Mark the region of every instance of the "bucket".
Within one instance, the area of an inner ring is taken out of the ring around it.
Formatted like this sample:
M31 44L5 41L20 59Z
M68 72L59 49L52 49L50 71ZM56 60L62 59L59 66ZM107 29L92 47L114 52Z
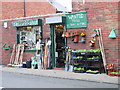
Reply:
M72 72L73 72L73 65L69 65L69 71Z

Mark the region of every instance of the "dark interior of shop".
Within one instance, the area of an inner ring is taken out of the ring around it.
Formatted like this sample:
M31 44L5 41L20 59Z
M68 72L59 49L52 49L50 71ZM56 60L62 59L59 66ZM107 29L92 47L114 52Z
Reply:
M56 41L55 39L56 45L56 52L58 52L58 57L56 59L56 67L64 68L65 64L64 61L65 63L65 47L64 49L65 43L65 39L66 38L62 37L63 31L64 33L64 28L63 27L65 26L61 25L56 25L55 27L55 31Z

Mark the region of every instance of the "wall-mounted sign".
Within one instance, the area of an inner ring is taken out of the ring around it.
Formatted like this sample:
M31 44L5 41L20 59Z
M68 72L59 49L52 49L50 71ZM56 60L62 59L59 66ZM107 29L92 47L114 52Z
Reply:
M46 18L46 24L50 24L61 23L65 23L65 17L61 16L54 16L56 17L52 17Z
M28 20L16 21L12 22L12 25L16 27L25 26L32 26L41 25L42 24L42 20L40 19L31 19L33 20Z
M4 22L4 28L7 28L8 27L8 23L6 22Z
M84 12L80 12L74 13L66 14L66 27L67 29L74 28L86 28L87 26L87 14L86 16L87 12L85 10Z

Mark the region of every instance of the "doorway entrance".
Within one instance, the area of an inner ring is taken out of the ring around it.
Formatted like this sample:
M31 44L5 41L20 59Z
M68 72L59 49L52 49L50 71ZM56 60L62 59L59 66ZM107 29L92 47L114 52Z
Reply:
M58 24L54 26L55 30L54 28L55 32L54 35L55 33L54 37L55 35L55 53L56 59L55 57L56 68L64 68L65 66L65 57L66 59L65 50L65 42L66 44L64 34L65 30L64 29L64 25L60 24Z
M66 43L66 39L64 35L65 31L65 28L63 24L55 24L51 25L51 42L52 40L51 48L52 62L52 67L55 68L65 68L65 63L66 55L65 51Z

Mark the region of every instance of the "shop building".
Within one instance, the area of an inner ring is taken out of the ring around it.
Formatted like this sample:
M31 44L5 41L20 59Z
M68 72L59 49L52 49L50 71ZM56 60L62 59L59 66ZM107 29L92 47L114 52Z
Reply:
M44 43L46 39L49 38L50 38L50 29L49 25L45 24L45 18L56 16L59 17L66 16L63 14L56 14L52 15L52 14L47 16L45 16L47 15L36 18L33 19L33 18L21 20L20 18L20 20L16 20L4 21L2 23L2 48L1 46L2 50L2 64L7 64L9 63L13 48L14 44L26 44L25 51L24 49L23 61L26 60L28 60L35 55L36 51L36 46L37 42L42 43L42 40ZM7 25L7 27L4 26Z
M81 53L81 50L85 53L92 49L92 50L101 49L100 46L99 40L97 34L94 30L101 30L102 34L102 41L103 45L102 49L104 49L104 55L105 61L97 62L97 66L99 64L103 66L104 66L105 62L107 64L115 64L115 68L116 66L118 69L119 55L119 29L120 29L118 25L119 19L118 15L120 14L119 11L118 2L85 2L84 4L81 2L73 2L73 11L72 13L62 14L54 14L42 16L34 17L28 19L26 18L18 20L12 20L8 21L3 20L2 25L3 25L2 30L2 45L6 44L8 44L4 46L9 46L13 47L13 46L17 41L17 43L21 43L27 39L25 38L29 38L29 39L26 44L28 44L30 40L32 40L32 44L27 46L25 52L23 56L23 61L26 60L30 59L32 57L36 54L36 50L34 45L37 44L37 40L40 43L42 40L44 43L47 38L50 38L50 52L52 67L55 68L53 67L65 68L67 64L65 63L68 63L66 59L70 58L71 56L72 60L68 59L72 62L71 66L73 63L73 57L75 58L79 57L79 60L82 56L83 59L83 55L79 56L74 55L76 51L80 50ZM2 58L3 64L8 64L11 56L12 49L7 50L3 49L2 52ZM72 51L72 55L66 51L69 46ZM84 58L91 58L85 54ZM114 34L114 37L112 37L113 33L111 36L111 30ZM100 58L101 61L104 58ZM79 68L83 70L83 67ZM7 28L6 25L6 21L7 23ZM105 67L104 68L100 68L100 69L104 69ZM48 58L50 57L46 57L44 58ZM83 63L87 63L89 62L85 62ZM28 34L30 35L25 35ZM86 65L85 68L87 67Z
M2 39L0 44L1 48L1 55L0 55L2 60L2 64L8 64L10 60L11 55L14 44L18 44L24 42L22 41L26 41L24 39L30 37L33 42L34 44L37 43L37 39L39 36L39 38L44 40L45 38L49 38L50 36L50 30L49 25L45 25L45 19L46 17L59 16L64 15L63 12L68 12L68 10L64 7L59 4L60 3L55 2L52 0L47 0L43 2L28 2L23 0L23 2L1 2L2 7L0 7L0 10L2 10L1 31L1 39ZM25 52L23 58L24 60L22 61L30 59L30 57L34 56L35 52L36 52L35 47L35 46L34 47L30 49L31 46L28 46L29 49L25 50ZM31 35L26 37L24 37L22 36L24 36L25 33L30 35L30 33L26 31L29 30L33 31L33 33L31 31ZM39 34L36 38L37 33L34 35L35 32L38 32ZM23 37L23 40L19 39ZM34 30L38 30L36 31L34 32ZM31 37L33 35L33 38ZM4 50L7 49L9 50ZM7 35L7 39L6 37ZM40 39L39 41L41 41Z

